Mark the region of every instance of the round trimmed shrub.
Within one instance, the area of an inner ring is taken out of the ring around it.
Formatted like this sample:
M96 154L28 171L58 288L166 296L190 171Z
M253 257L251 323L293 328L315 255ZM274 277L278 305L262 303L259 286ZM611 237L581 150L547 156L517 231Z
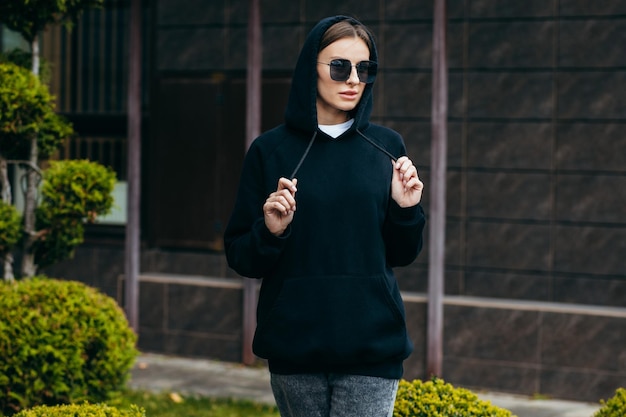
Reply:
M16 414L15 417L145 417L144 410L132 404L128 410L121 410L114 407L101 404L90 404L86 403L81 405L76 404L51 406L38 406L31 409L24 410Z
M469 390L461 388L456 388L440 379L435 379L425 382L419 380L407 381L402 379L399 384L393 415L395 417L514 417L510 411L494 406L490 402L481 400Z
M626 416L626 388L620 388L616 390L616 394L607 401L601 400L602 406L594 415L594 417L621 417Z
M50 161L50 165L43 175L43 183L41 187L41 200L36 212L36 227L40 234L33 247L35 262L39 267L45 267L60 261L71 258L76 247L82 243L84 238L84 224L94 222L99 215L109 214L114 202L112 193L116 182L116 176L113 170L98 163L87 160L63 160L61 161Z
M12 283L0 282L0 389L0 412L9 415L32 406L77 403L85 401L99 403L115 397L123 391L138 353L136 346L136 335L129 326L124 313L113 299L97 290L79 282L58 280L44 277L36 277Z

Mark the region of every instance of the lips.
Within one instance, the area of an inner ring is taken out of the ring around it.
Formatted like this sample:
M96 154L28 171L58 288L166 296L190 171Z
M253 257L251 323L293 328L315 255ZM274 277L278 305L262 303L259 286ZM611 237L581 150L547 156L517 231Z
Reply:
M354 91L342 91L344 92L340 92L339 95L344 98L349 100L353 100L357 98L358 96L358 92Z

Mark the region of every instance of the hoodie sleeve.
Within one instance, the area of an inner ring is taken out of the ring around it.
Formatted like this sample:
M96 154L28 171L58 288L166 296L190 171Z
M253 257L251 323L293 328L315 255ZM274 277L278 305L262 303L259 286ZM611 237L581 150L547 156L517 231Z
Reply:
M383 228L383 235L385 243L387 263L392 267L401 266L406 266L415 260L423 247L423 232L426 221L425 215L421 204L412 207L404 208L400 207L393 199L389 198L389 204ZM395 138L394 145L389 144L394 150L396 155L407 155L406 147L402 138L399 134L395 133L394 138Z
M245 159L234 209L232 213L224 235L224 242L227 261L229 266L242 276L253 278L262 278L272 269L280 256L290 232L290 227L281 238L274 236L266 227L262 208L268 194L264 186L262 158L258 148L253 144L247 154Z
M405 208L401 208L395 201L391 200L383 231L386 249L386 256L388 264L392 267L407 265L414 261L421 250L423 245L423 231L425 224L425 216L422 208L420 204L412 207Z

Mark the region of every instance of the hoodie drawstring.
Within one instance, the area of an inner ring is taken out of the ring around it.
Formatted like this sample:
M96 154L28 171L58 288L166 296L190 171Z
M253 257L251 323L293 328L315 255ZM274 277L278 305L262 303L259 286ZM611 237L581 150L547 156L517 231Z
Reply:
M357 128L356 132L366 140L373 146L388 156L395 162L398 158L393 155L388 151L368 137Z
M317 131L315 131L306 149L294 170L289 178L291 179L295 178L296 173L297 173L308 154L310 150L317 135Z
M289 178L293 179L300 168L302 164L306 158L314 142L317 135L317 131L315 131L306 149L295 168ZM356 132L373 146L391 158L394 162L398 159L395 156L378 144L368 137L357 128Z

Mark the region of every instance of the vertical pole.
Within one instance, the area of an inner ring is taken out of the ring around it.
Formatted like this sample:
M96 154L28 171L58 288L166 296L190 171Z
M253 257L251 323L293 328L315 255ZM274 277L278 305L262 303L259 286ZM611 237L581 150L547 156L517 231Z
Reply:
M128 148L127 173L128 177L127 204L126 244L125 253L125 309L131 328L138 333L139 326L138 311L139 287L138 283L140 251L140 189L141 135L141 0L131 0L130 8L129 35L130 39L129 50L129 69L127 106L128 117L127 132Z
M260 134L261 126L261 81L262 59L262 42L261 21L259 0L249 0L249 14L247 40L248 41L247 60L247 87L246 116L246 151L254 139Z
M246 113L246 151L254 139L260 134L261 126L261 93L262 43L261 24L259 0L249 0L249 13L247 41L248 48L247 55L247 90ZM249 278L243 278L243 343L242 352L243 364L252 365L256 360L252 350L252 341L256 325L257 281Z
M446 198L446 166L447 144L447 98L448 92L447 79L446 38L446 0L434 0L433 51L432 129L431 162L432 169L431 176L431 202L429 248L429 265L427 359L427 376L442 376L443 340L443 315L444 269Z

